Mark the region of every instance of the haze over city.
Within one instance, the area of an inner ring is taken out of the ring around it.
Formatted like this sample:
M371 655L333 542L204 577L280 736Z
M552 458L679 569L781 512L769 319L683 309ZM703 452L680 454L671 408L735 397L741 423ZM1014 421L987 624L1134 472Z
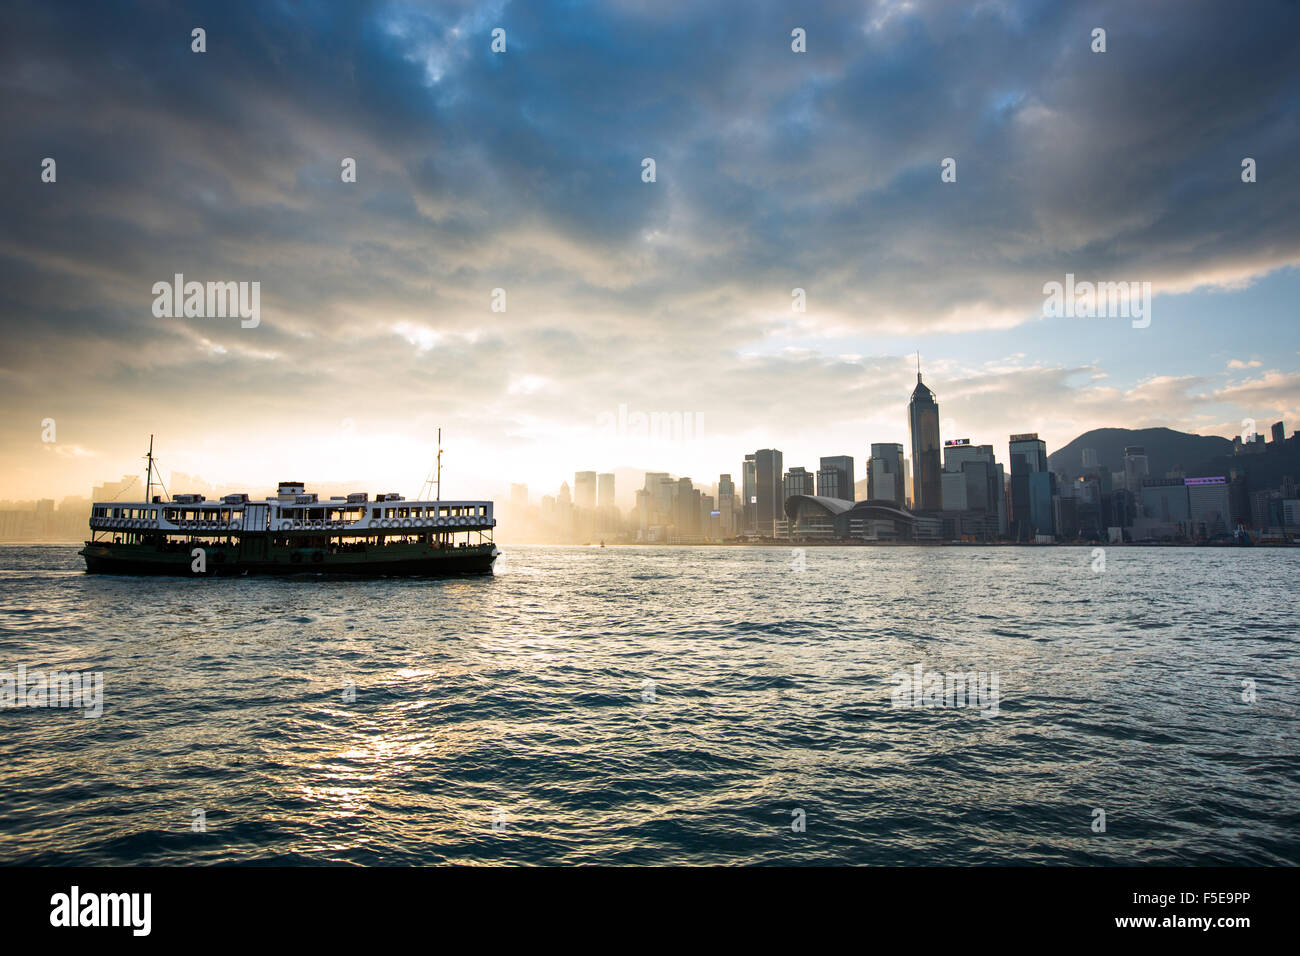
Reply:
M908 442L906 406L920 355L943 412L942 434L1004 447L1009 434L1034 431L1054 449L1095 426L1161 426L1230 438L1244 421L1300 420L1295 302L1300 301L1300 182L1294 174L1296 33L1211 3L1062 4L828 4L806 12L775 4L622 3L594 7L395 3L260 7L255 21L222 3L163 9L129 26L104 7L78 7L72 33L60 4L20 4L0 43L4 97L4 207L0 462L5 498L87 496L93 484L138 471L151 432L163 467L254 489L288 478L415 493L432 468L436 429L443 426L448 495L505 497L510 481L550 494L577 469L663 471L710 483L756 448L782 447L789 463L852 454L861 480L869 442ZM1043 318L1043 285L1065 278L1152 283L1149 327L1122 318ZM155 316L153 286L180 274L190 281L260 282L260 320ZM650 444L606 426L620 410L698 417L698 438ZM1108 30L1107 52L1091 53L1087 38L1099 22ZM195 24L207 30L204 53L189 46ZM806 31L806 53L791 52L792 29ZM1242 182L1242 158L1256 160L1257 181ZM57 180L41 181L43 158L57 160ZM940 181L943 159L955 158L955 182ZM491 50L495 27L506 29L505 51Z

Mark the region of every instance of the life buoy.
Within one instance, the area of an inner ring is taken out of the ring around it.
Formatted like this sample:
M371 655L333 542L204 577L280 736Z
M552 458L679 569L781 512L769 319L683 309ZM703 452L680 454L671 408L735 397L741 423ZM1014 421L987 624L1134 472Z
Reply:
M236 520L231 520L228 525L229 529L233 530L237 530L240 526L240 522Z
M411 527L413 523L411 518L406 518L401 521L402 527L407 528Z
M283 520L280 524L280 531L287 531L291 529L293 522L288 520Z
M319 519L315 519L312 524L313 529L321 529L323 526L323 522Z

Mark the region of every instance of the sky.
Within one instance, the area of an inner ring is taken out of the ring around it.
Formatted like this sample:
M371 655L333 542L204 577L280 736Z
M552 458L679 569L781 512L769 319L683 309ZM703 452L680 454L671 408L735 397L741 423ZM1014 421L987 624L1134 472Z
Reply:
M852 454L861 479L871 442L908 442L905 406L920 362L940 405L942 436L993 444L1004 462L1008 434L1036 430L1054 450L1090 428L1166 426L1205 434L1240 435L1243 421L1300 427L1300 6L1293 2L826 2L236 3L17 2L0 37L0 323L0 498L88 496L92 484L138 470L151 433L162 468L260 488L285 478L418 493L443 427L445 497L503 497L510 482L527 482L534 500L580 470L651 469L711 483L759 447L814 470L820 455ZM190 282L259 282L260 311L255 328L229 317L156 316L154 286L180 273ZM1118 316L1045 317L1044 286L1072 274L1078 281L1151 283L1149 325ZM681 413L690 433L649 438L617 422ZM1243 182L1243 158L1255 160L1255 182Z

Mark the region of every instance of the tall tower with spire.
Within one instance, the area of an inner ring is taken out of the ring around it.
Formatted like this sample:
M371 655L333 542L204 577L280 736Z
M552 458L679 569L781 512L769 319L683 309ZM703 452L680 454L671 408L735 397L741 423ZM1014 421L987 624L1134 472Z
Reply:
M933 392L923 384L918 351L917 356L917 383L908 406L911 437L913 480L913 511L937 511L942 510L939 417L938 405Z

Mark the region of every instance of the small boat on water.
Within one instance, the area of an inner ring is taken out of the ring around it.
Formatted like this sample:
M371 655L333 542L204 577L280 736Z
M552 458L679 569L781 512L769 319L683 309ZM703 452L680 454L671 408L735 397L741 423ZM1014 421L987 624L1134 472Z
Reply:
M90 520L91 538L80 552L89 573L196 576L271 575L314 573L377 576L435 576L491 573L499 552L492 540L493 502L489 500L407 500L397 493L378 494L373 502L366 492L320 500L300 482L279 482L277 495L258 502L245 494L231 494L210 502L202 494L151 495L153 466L152 449L149 455L150 478L146 482L146 501L94 501Z

